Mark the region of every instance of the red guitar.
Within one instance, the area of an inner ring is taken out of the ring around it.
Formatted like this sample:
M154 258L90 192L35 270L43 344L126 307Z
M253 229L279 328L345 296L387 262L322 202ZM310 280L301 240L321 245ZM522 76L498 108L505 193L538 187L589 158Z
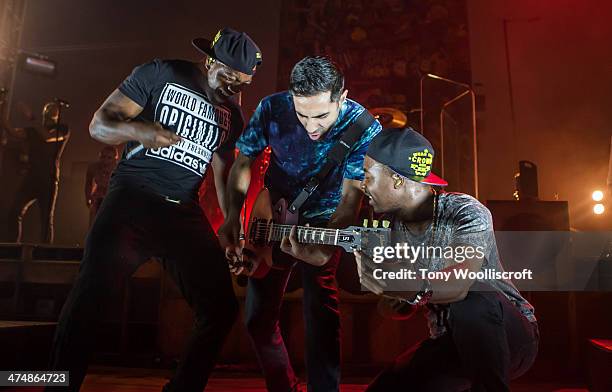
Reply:
M256 278L263 278L273 266L272 259L272 244L281 241L283 237L288 236L293 226L297 225L298 215L288 211L289 203L283 198L272 206L270 194L265 187L259 193L254 203L245 236L245 244L243 252L247 259L243 262L244 269L243 274ZM359 250L368 249L388 243L390 235L389 222L383 220L382 227L378 229L378 221L373 221L373 228L353 226L343 229L335 229L304 226L297 226L298 242L339 246L348 252Z

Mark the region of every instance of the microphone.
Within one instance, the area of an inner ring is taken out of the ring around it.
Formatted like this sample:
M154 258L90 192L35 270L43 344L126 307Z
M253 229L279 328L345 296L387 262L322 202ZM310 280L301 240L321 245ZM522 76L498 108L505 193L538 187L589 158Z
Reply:
M63 100L59 98L54 98L54 102L55 102L61 106L61 107L68 108L70 107L70 103L67 101Z

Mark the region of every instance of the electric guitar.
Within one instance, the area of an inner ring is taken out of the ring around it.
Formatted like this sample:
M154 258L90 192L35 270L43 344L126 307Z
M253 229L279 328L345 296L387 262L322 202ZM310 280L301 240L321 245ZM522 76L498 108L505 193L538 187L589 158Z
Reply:
M253 206L245 233L245 245L243 251L245 258L241 265L245 267L242 274L255 278L263 278L273 266L272 257L272 245L290 234L292 227L298 224L298 214L289 212L288 208L289 204L285 199L281 199L272 206L270 192L264 187L258 195ZM389 242L391 234L388 221L382 221L380 229L378 221L374 220L371 228L366 227L352 226L342 229L323 228L304 226L297 226L297 235L299 243L340 246L347 252L371 250L374 246L382 246ZM365 226L369 223L365 220Z

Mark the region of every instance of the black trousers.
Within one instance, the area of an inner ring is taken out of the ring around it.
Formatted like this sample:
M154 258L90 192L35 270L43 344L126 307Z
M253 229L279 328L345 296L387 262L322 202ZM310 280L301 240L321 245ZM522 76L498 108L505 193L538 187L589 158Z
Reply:
M464 300L450 304L449 331L439 338L426 340L397 358L394 364L377 376L366 391L371 392L417 391L422 392L483 391L498 392L509 391L509 381L523 374L531 367L537 354L539 336L536 322L530 323L503 294L492 291L470 291Z
M264 374L268 391L273 392L287 392L296 390L298 382L293 369L280 331L279 318L283 295L292 270L299 269L302 275L303 299L303 313L305 324L305 340L306 366L308 374L308 391L317 392L334 392L339 390L340 368L340 318L338 306L338 292L335 276L341 254L337 251L326 265L318 267L300 262L284 253L279 248L275 248L273 255L275 263L280 262L285 268L271 270L264 279L249 279L246 298L245 323Z
M214 366L217 356L237 316L238 304L234 294L229 270L222 251L211 227L196 203L175 204L162 197L139 188L113 187L108 192L87 237L85 251L77 280L62 310L51 353L51 370L70 370L70 387L56 390L78 391L86 373L89 357L95 337L94 332L102 301L109 296L117 295L122 283L144 262L153 256L161 260L195 313L194 330L174 376L165 390L172 391L202 391Z

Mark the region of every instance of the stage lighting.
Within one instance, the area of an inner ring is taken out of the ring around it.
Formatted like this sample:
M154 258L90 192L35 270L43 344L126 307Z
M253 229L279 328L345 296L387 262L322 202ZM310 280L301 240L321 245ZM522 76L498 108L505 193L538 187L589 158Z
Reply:
M597 202L603 200L604 194L602 191L598 190L597 190L592 193L592 199Z
M53 77L56 75L57 67L55 62L48 57L40 54L27 52L22 51L21 54L21 68L29 72L49 77Z
M603 204L599 203L594 205L593 210L594 214L599 215L603 214L605 210L605 208Z

